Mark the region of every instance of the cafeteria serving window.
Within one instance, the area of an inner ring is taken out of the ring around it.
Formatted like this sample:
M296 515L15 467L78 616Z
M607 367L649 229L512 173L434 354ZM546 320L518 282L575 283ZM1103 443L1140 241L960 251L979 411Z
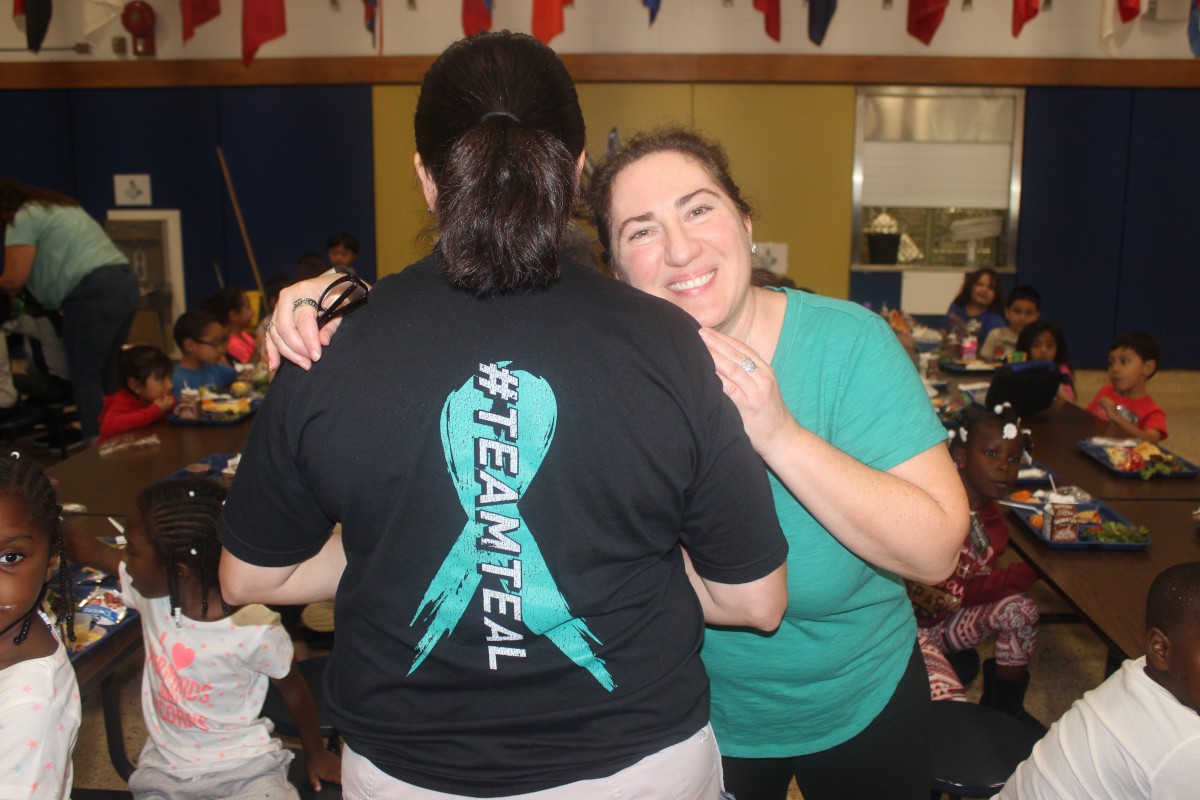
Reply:
M1004 273L1014 272L1019 211L1024 97L1023 89L876 86L857 90L853 202L852 270L863 272L888 271L913 272L912 278L958 286L964 271L987 266Z

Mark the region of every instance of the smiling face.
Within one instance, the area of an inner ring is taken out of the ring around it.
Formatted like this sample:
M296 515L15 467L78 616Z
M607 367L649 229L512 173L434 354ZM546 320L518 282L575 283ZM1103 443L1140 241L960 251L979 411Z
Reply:
M955 460L959 466L971 508L975 511L987 502L1000 499L1011 493L1016 483L1023 450L1023 441L1014 424L1011 431L1012 438L1004 438L1006 425L999 420L988 420L975 425L965 445L959 445L955 452Z
M982 273L978 278L972 287L969 294L971 306L976 307L980 310L984 310L990 308L996 297L996 290L991 276L986 273Z
M638 289L668 300L686 311L702 325L736 336L745 337L751 266L751 225L707 171L697 162L675 151L653 153L625 167L613 181L611 207L613 264L620 278Z
M0 651L8 648L19 631L26 617L39 598L42 588L51 576L51 551L49 534L37 526L20 499L4 494L0 499Z
M1121 347L1110 351L1108 358L1108 376L1115 391L1122 396L1139 396L1145 393L1146 382L1155 371L1156 366L1154 361L1145 361L1133 349Z

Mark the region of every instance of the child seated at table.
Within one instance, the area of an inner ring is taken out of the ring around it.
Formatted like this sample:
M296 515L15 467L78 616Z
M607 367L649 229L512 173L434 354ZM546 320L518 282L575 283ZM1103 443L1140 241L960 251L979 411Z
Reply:
M100 419L100 442L126 432L152 424L160 419L174 406L175 400L172 390L172 373L175 365L166 354L156 347L148 345L136 345L122 351L118 365L118 378L121 389L105 397Z
M1073 402L1076 398L1074 387L1074 374L1069 365L1069 357L1065 337L1060 327L1054 323L1039 319L1025 327L1018 338L1016 350L1026 353L1030 361L1047 360L1055 363L1063 377L1059 387L1058 396Z
M1038 578L1024 561L998 568L997 561L1008 545L1009 530L995 501L1011 494L1028 441L1012 408L1006 403L989 410L975 405L965 409L956 428L950 430L950 449L965 487L971 511L971 524L954 573L936 586L908 582L909 595L918 621L918 640L924 657L933 700L966 700L964 689L944 653L968 650L994 636L996 657L983 663L984 686L981 704L994 707L1043 732L1041 725L1024 710L1023 703L1029 680L1028 666L1033 653L1039 616L1035 601L1025 592Z
M277 615L259 604L230 608L222 598L218 572L221 549L215 529L226 492L214 481L194 479L161 481L142 491L125 527L127 545L122 552L82 533L68 537L68 549L77 562L119 575L124 604L139 611L147 657L142 680L143 714L149 736L128 784L134 797L225 798L298 797L286 776L293 755L271 736L271 723L260 717L269 679L278 688L300 733L309 781L319 790L321 779L340 782L340 758L322 747L314 701L293 662L292 644Z
M1019 336L1026 326L1038 320L1040 316L1040 295L1033 287L1017 286L1009 293L1003 315L1007 324L992 330L982 342L979 352L983 358L1001 361L1006 360L1015 350Z
M1158 575L1148 590L1146 656L1125 661L1119 670L1072 705L1017 768L999 795L1000 800L1133 800L1137 798L1196 798L1200 766L1200 561L1171 566Z
M0 797L69 799L72 786L72 753L81 719L81 709L76 676L64 646L41 611L49 585L55 556L60 559L57 591L62 598L73 596L63 549L59 507L51 484L36 463L12 450L0 454ZM73 638L68 616L67 636Z
M995 270L983 267L966 275L962 287L949 307L943 328L958 331L962 334L971 333L977 337L979 343L983 343L992 330L1006 325L1002 314L1005 307L1003 287Z
M254 312L248 295L242 288L228 287L219 290L204 301L203 308L208 312L223 326L227 343L226 354L236 363L249 363L253 357L255 341L252 329Z
M1155 444L1168 438L1165 413L1147 392L1148 381L1156 373L1162 358L1162 348L1149 333L1129 332L1116 337L1110 345L1108 359L1109 384L1101 388L1086 409L1097 417L1113 424L1128 436L1145 440Z
M219 321L206 311L194 310L183 313L176 321L173 330L173 335L182 355L180 362L175 368L173 379L173 392L177 401L182 390L186 388L196 390L207 387L217 390L225 390L237 377L237 371L230 365L222 363L226 345L224 328Z

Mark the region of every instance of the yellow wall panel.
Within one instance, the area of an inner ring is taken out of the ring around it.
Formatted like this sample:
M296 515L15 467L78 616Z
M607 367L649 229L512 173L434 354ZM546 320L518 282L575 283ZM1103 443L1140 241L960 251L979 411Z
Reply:
M412 122L420 87L410 85L373 86L372 93L373 117L373 141L375 173L376 250L378 257L377 273L379 277L400 271L430 251L430 241L422 234L430 219L411 163L415 148Z
M576 85L587 128L587 148L592 159L598 163L604 157L609 131L616 125L621 138L626 138L636 132L666 125L690 125L692 118L692 88L690 84L666 83L595 83Z
M855 89L851 86L700 84L695 85L695 117L698 130L721 141L728 154L735 178L756 209L755 240L788 244L788 275L799 285L829 296L847 298L849 287L849 253L851 234Z

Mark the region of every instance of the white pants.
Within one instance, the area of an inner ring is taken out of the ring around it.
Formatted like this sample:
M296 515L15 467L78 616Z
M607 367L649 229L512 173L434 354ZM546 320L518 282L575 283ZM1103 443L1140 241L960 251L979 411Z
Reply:
M608 777L580 781L545 790L513 796L522 800L674 800L717 800L723 787L720 756L711 727L707 725L688 739L655 753ZM342 757L342 797L346 800L459 800L463 797L421 788L393 778L375 767L371 762L344 746Z

